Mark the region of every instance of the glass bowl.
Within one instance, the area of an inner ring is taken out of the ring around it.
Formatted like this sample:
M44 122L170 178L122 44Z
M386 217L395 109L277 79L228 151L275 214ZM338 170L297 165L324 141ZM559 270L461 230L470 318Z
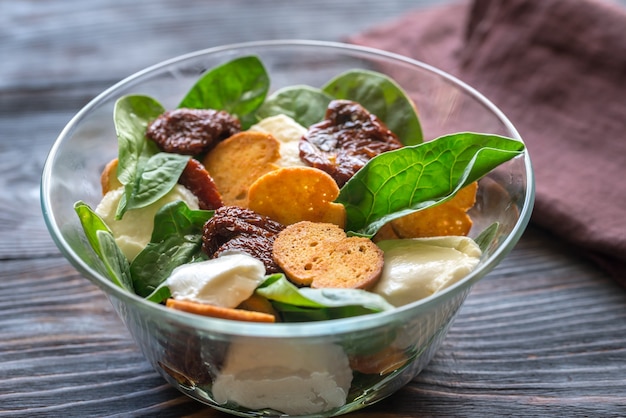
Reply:
M503 135L521 140L517 131L500 110L475 90L440 70L408 58L377 50L338 43L296 40L256 42L212 48L181 56L140 71L106 90L84 107L65 127L51 149L43 171L41 193L43 213L50 232L60 250L79 272L103 290L149 362L168 382L189 396L223 411L240 416L335 416L359 409L389 396L411 380L427 365L440 345L472 286L496 266L518 241L530 218L534 197L534 184L530 159L526 153L503 164L480 180L476 204L470 213L474 223L470 234L473 238L487 226L497 222L499 226L478 266L462 280L431 296L384 313L320 322L261 324L204 317L173 310L126 292L98 273L95 256L87 242L73 206L80 199L95 208L101 198L100 174L106 163L117 156L117 141L113 121L114 102L128 93L153 96L168 109L173 109L204 71L240 56L257 55L264 64L270 76L272 91L287 86L302 84L318 87L340 73L357 67L387 73L407 91L417 107L425 138L430 139L449 133L469 131ZM224 369L237 370L242 380L228 385L213 385ZM357 365L370 362L386 362L373 373Z

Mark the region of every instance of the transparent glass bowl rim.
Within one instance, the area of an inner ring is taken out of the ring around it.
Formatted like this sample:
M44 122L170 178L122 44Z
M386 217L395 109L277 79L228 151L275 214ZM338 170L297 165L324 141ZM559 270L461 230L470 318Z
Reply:
M309 40L270 40L231 44L199 50L163 61L135 73L113 85L94 98L71 119L58 136L50 151L42 172L41 191L41 205L46 224L55 243L63 254L79 272L110 295L129 305L134 305L159 317L210 333L217 332L225 335L276 338L289 338L322 337L380 327L392 322L415 316L432 309L434 305L451 298L471 286L495 267L510 251L518 241L529 222L534 201L534 178L528 151L524 153L526 176L526 192L517 222L509 235L500 245L495 252L476 269L457 283L431 296L392 310L370 315L319 322L267 324L226 320L195 315L170 309L125 291L94 270L73 251L54 221L51 206L50 186L53 163L63 141L88 114L102 102L115 95L118 89L170 66L203 56L227 51L251 49L289 47L334 49L339 53L356 53L411 65L435 74L453 84L493 112L515 139L523 141L516 129L503 112L478 91L457 78L437 68L417 60L390 52L368 47L336 42Z

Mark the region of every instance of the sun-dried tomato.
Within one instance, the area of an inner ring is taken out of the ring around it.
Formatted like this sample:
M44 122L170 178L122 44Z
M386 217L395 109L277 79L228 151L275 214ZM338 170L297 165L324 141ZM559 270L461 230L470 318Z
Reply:
M347 100L335 100L330 102L326 112L325 120L311 126L299 143L301 159L310 166L323 170L332 176L340 187L347 181L372 158L383 152L400 148L402 144L394 133L375 115L370 113L362 106L355 102Z
M223 205L222 198L213 179L203 165L197 159L191 158L180 177L178 182L189 190L198 198L200 209L209 210L217 209Z
M246 253L262 261L268 274L281 271L272 256L272 247L277 234L284 229L283 225L251 210L235 206L223 206L215 210L214 216L204 225L202 250L210 257L214 258L225 251L238 250Z
M180 108L163 113L148 125L146 132L146 136L155 142L162 151L187 155L199 155L209 151L216 143L241 131L241 126L239 120L228 112L209 109L194 109Z

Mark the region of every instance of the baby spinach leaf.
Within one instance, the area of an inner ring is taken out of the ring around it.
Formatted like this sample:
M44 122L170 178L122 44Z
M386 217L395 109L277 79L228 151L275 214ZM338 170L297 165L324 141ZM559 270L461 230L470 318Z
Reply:
M289 282L283 274L270 275L258 288L255 292L271 301L274 308L279 311L282 319L287 322L315 321L342 318L379 312L394 308L379 295L358 289L321 289L299 288Z
M383 74L368 70L356 69L342 73L327 83L322 90L336 99L345 99L354 101L359 103L369 111L384 121L388 128L396 134L404 145L414 145L423 142L422 128L414 104L404 91L394 80Z
M128 261L116 243L112 233L108 227L100 217L85 203L80 201L75 203L74 208L79 218L86 236L91 246L98 257L104 265L106 274L111 281L117 285L130 292L134 292L129 267Z
M170 288L162 284L149 295L145 297L146 300L157 303L161 303L165 301L171 297L171 293Z
M476 244L478 245L484 255L494 243L494 241L496 238L500 225L498 222L494 222L482 231L475 239Z
M269 89L270 80L265 68L257 56L245 56L233 60L209 70L197 81L179 104L179 108L215 109L224 110L235 115L240 119L243 129L246 129L256 121L254 114L264 101Z
M127 204L132 200L132 196L136 186L137 180L143 170L144 163L153 155L159 152L158 148L154 142L146 140L145 133L148 124L166 110L152 97L140 95L129 95L121 98L116 102L114 112L114 123L118 141L118 160L117 177L125 188L125 193L117 209L116 218L120 220L127 209Z
M359 289L329 288L316 289L312 288L302 288L298 290L305 297L327 307L342 307L355 305L360 306L367 310L374 312L378 312L395 308L394 306L388 303L382 296Z
M137 168L136 178L132 192L126 203L126 210L136 209L145 207L157 201L173 189L186 166L189 161L190 156L162 152L153 155L144 162L141 166Z
M347 215L347 230L361 235L372 236L388 221L448 200L461 188L477 180L497 166L523 152L525 146L522 142L501 136L464 132L436 138L435 140L381 154L372 159L343 186L336 201L345 206Z
M297 287L287 280L284 274L278 273L267 277L263 283L256 289L256 292L268 299L290 305L294 305L302 307L315 308L322 308L323 305L303 296Z
M201 250L203 227L207 220L213 215L213 211L199 210L192 210L182 201L176 201L165 205L155 214L154 227L150 242L136 257L130 265L130 271L135 291L139 295L145 297L151 294L164 281L168 278L173 269L181 265L195 261L204 257Z
M286 87L276 91L267 99L257 112L257 116L262 119L271 116L282 114L289 116L301 125L308 128L310 126L323 120L329 103L333 98L319 89L304 85Z

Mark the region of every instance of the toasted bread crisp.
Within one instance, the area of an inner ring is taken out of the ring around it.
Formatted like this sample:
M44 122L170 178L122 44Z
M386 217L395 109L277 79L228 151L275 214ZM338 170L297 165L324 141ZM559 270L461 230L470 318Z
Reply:
M175 299L169 298L166 302L166 307L200 315L233 320L253 322L275 322L275 316L267 313L251 311L242 309L226 308L213 305Z
M469 232L472 226L472 220L466 212L475 204L476 193L477 189L477 182L474 182L469 185L461 189L452 199L439 205L420 211L412 213L395 220L391 221L391 226L396 235L400 238L411 238L441 236L466 236Z
M288 226L278 234L273 247L273 257L290 281L298 285L309 286L313 288L358 288L365 289L371 287L379 278L382 272L383 262L383 253L373 242L368 239L360 237L347 237L342 229L333 224L303 221Z
M265 174L256 180L250 187L248 197L248 207L256 212L266 216L284 225L288 225L305 220L314 222L331 223L344 228L346 215L344 206L333 202L339 194L339 189L332 177L323 171L310 167L290 167L279 169Z
M118 188L123 186L119 180L117 176L118 159L116 158L108 163L105 167L101 174L101 182L102 194L103 196L110 191Z
M216 145L214 149L207 154L202 162L213 178L222 197L224 205L247 207L249 189L251 184L264 174L277 169L276 163L280 157L280 143L270 134L258 132L245 131L234 135Z
M383 252L370 240L363 237L350 237L337 242L328 255L319 256L313 262L312 270L320 273L313 281L310 287L317 288L354 288L367 289L376 283L382 273L383 263Z
M273 245L273 258L291 281L299 285L310 285L319 272L312 270L312 263L319 255L323 255L325 251L329 251L329 243L333 244L345 238L345 232L336 225L332 224L303 221L289 226L278 235Z

